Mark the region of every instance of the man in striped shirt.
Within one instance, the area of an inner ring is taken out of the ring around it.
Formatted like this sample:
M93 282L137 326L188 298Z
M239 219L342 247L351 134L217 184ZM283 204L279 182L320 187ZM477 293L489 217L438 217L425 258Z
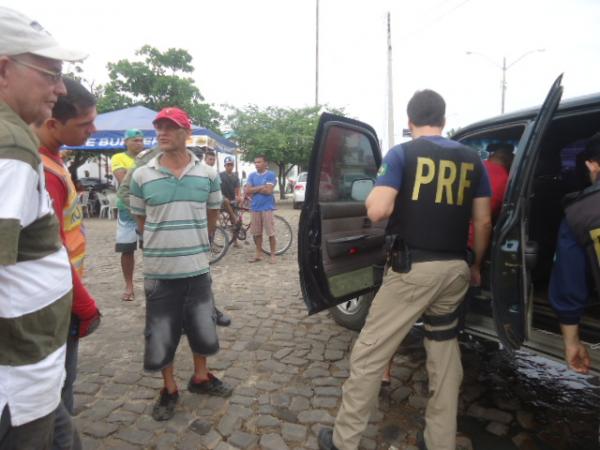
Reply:
M39 141L28 125L48 119L58 98L66 93L61 73L63 61L83 60L85 55L63 49L40 24L15 11L0 6L0 136L0 450L41 450L51 448L54 423L54 412L59 405L65 374L65 360L66 342L71 315L72 281L69 259L59 235L59 224L46 191L42 162L38 151Z
M156 117L154 123L161 152L144 166L137 168L133 173L130 186L130 208L144 234L144 286L146 297L146 315L144 369L151 371L162 370L164 385L152 414L155 420L168 420L173 416L178 397L178 390L174 374L173 360L183 329L186 334L193 353L194 373L188 384L188 391L226 397L231 396L232 388L219 380L207 368L207 357L216 353L219 348L209 266L209 233L214 230L221 201L220 178L215 170L201 163L186 147L186 141L191 134L191 123L187 113L177 108L164 108Z

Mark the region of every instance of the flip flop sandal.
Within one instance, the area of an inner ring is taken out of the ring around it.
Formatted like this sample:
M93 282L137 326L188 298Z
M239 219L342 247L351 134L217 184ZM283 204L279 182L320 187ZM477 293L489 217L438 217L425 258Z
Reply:
M133 301L135 298L134 293L124 293L121 298L122 301Z

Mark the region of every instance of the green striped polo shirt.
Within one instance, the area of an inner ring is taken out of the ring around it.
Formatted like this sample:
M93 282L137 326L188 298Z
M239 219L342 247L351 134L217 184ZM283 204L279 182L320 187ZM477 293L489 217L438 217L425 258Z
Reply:
M58 405L64 380L66 343L71 315L72 278L68 255L59 237L59 224L46 189L42 162L37 150L39 142L27 124L5 103L0 100L0 412L8 404L12 426L19 426L51 413Z
M161 154L157 155L144 166L137 168L133 173L130 185L130 207L133 214L145 217L144 236L144 277L152 279L169 279L186 278L209 272L209 243L207 223L207 209L219 209L222 201L219 176L214 168L201 164L194 154L188 151L191 160L178 179L169 169L160 165Z

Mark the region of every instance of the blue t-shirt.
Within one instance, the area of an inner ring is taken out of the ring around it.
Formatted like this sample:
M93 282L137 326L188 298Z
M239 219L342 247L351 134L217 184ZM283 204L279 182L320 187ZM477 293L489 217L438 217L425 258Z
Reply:
M377 186L386 186L391 187L399 191L402 184L402 176L405 163L405 155L403 146L400 144L391 148L384 158L375 184ZM482 197L491 197L491 188L487 171L480 160L479 162L481 175L480 183L474 187L473 198ZM450 148L462 146L462 144L440 136L427 136L420 139L426 139L433 143L442 147Z
M271 194L254 193L252 196L251 210L257 212L275 210L275 200L273 195ZM257 172L251 173L248 178L247 184L253 187L262 186L269 184L275 186L276 182L276 178L274 173L270 171L266 171L261 174Z

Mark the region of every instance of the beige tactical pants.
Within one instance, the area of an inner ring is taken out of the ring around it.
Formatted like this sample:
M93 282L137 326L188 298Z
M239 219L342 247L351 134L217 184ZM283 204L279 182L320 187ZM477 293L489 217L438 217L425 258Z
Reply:
M384 368L416 321L425 313L436 316L448 314L454 311L461 303L469 285L470 272L466 262L457 260L415 263L409 273L401 274L390 271L385 277L382 286L373 301L365 324L354 346L350 360L350 376L343 386L343 398L334 426L333 443L341 450L354 450L358 448L361 437L377 399ZM425 340L429 381L429 399L426 411L426 426L424 435L428 450L455 450L456 419L459 390L463 375L457 338L444 341ZM454 327L455 323L442 327L427 327L431 330L442 330Z

